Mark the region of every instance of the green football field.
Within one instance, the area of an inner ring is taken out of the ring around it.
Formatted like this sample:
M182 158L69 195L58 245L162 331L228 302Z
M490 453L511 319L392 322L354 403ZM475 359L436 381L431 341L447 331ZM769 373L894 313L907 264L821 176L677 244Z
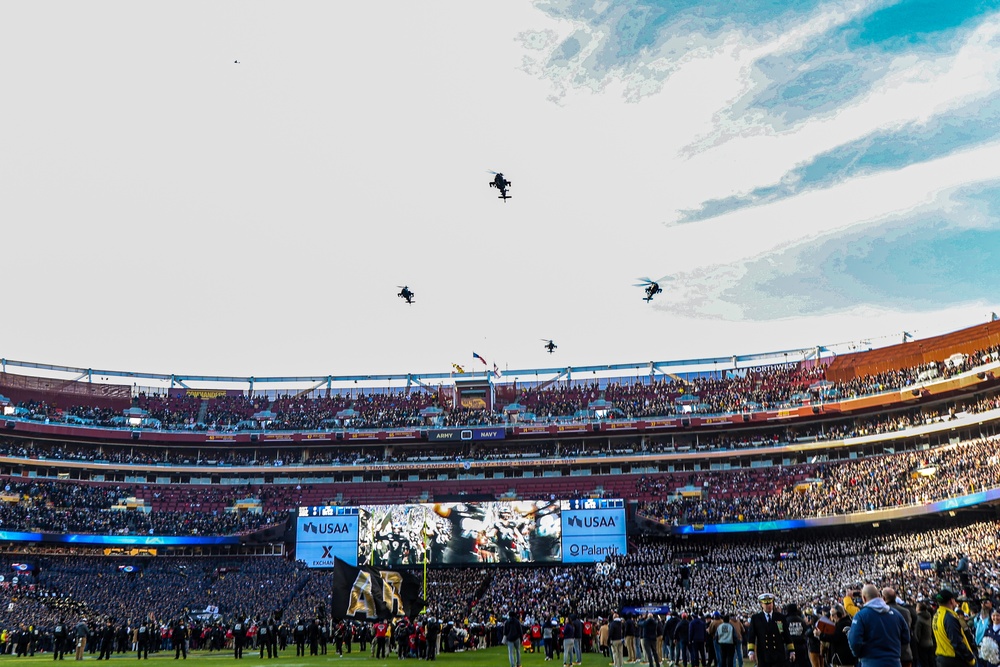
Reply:
M376 660L367 653L359 653L356 646L355 651L340 658L332 649L327 655L296 657L294 648L282 652L281 657L269 660L259 658L257 652L245 651L240 665L256 665L279 664L283 667L309 667L315 665L340 664L349 663L374 667L424 664L428 662L413 659L399 660L393 655L390 659ZM503 646L482 650L440 654L435 663L443 665L460 666L508 667L507 649ZM227 653L197 651L189 653L187 661L183 661L187 667L218 667L223 664L231 664L235 661L231 652ZM31 664L36 667L53 662L52 654L47 653L19 659L9 655L2 656L3 665ZM550 662L544 661L544 654L522 653L522 666L561 667L561 661L557 656ZM583 667L603 667L611 661L598 653L586 653L583 658ZM113 655L112 661L118 663L141 664L133 653ZM174 661L173 651L150 654L149 661ZM68 667L74 662L72 654L67 654L61 665ZM96 655L87 654L84 658L86 662L96 663Z

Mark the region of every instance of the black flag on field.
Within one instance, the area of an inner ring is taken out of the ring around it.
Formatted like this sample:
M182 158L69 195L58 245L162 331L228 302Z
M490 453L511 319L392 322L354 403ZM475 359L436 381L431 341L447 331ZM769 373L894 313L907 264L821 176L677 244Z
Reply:
M362 566L354 567L336 557L333 574L332 613L334 619L354 618L359 620L390 619L400 616L416 617L425 606L425 601L420 597L421 585L419 579L410 573Z

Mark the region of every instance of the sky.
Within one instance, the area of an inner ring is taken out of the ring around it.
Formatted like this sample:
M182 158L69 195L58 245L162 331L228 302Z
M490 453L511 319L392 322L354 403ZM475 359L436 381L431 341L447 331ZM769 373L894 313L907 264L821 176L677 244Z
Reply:
M907 330L918 339L987 321L997 305L1000 193L1000 0L812 0L733 3L712 0L336 2L53 2L6 2L0 12L0 219L5 315L0 324L0 357L76 367L202 375L270 376L448 372L454 362L474 369L473 351L504 370L724 356L824 345L891 345ZM665 292L646 304L639 277L660 278ZM512 182L508 202L487 186L497 170ZM403 284L417 294L413 306L396 297ZM542 338L560 346L548 356Z

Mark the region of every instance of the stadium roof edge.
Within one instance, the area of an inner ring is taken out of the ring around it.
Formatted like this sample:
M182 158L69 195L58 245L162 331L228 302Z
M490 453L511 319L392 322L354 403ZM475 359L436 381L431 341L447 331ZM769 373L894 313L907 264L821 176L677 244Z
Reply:
M77 375L80 380L93 381L94 376L125 378L133 380L154 380L181 385L185 382L212 382L242 384L275 384L374 381L422 381L454 378L456 374L447 372L357 375L275 376L221 376L151 373L74 367L7 359L0 359L0 370L7 372L7 366L23 369L32 369ZM504 377L519 377L571 373L658 370L664 368L703 367L715 366L723 369L749 363L766 362L765 365L781 363L795 357L796 361L817 355L817 349L826 351L827 347L812 347L732 356L566 367L511 369L501 371ZM489 370L464 374L469 377L490 375Z

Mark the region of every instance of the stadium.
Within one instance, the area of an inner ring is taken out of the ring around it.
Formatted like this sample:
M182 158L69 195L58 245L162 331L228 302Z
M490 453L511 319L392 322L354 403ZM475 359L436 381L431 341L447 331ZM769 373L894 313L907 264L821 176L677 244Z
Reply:
M387 376L355 390L355 378L179 378L6 361L0 379L3 549L10 565L3 582L5 628L25 623L48 631L69 613L130 626L148 617L166 625L187 613L205 628L241 616L284 623L318 617L328 624L334 557L348 564L427 572L427 615L489 636L512 611L526 618L609 618L613 611L641 608L750 612L761 590L808 609L826 608L863 580L896 585L907 600L929 599L946 585L975 599L995 595L1000 467L996 444L1000 415L1000 327L992 322L924 340L834 356L816 348L724 359L682 360L623 368L533 369L498 377L491 371L441 377Z
M0 654L5 659L187 659L294 658L294 664L439 658L462 666L561 660L566 667L645 662L651 667L841 667L858 664L848 631L869 604L910 619L910 653L869 667L974 667L960 647L979 650L977 667L1000 667L1000 623L987 627L1000 597L1000 328L995 286L1000 283L1000 7L997 2L876 0L729 3L716 0L525 0L507 3L151 2L5 4L0 35L5 120L0 125L3 317L0 334Z

